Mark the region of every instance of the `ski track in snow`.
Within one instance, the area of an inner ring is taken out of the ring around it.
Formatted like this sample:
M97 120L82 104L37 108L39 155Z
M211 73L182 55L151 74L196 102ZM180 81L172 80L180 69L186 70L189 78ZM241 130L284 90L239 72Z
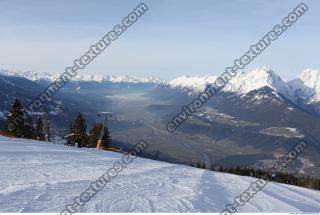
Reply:
M30 140L6 138L0 136L0 212L60 212L68 204L73 203L73 197L80 195L89 185L91 181L98 179L101 175L117 161L121 159L121 154L93 149L78 149L73 147ZM233 198L246 190L255 179L224 173L215 172L162 162L138 158L109 183L100 192L81 208L79 212L219 212L223 210L225 205L233 202ZM244 206L239 208L239 212L320 212L320 192L308 189L276 183L268 183L266 187Z

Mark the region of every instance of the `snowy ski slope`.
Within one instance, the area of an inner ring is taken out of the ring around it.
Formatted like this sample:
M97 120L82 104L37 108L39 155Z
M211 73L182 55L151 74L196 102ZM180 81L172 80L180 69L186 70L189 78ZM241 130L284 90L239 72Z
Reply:
M29 140L8 138L0 136L0 212L61 212L66 205L73 202L73 197L78 195L88 187L91 181L98 179L115 162L120 160L122 155L118 153L102 151L94 149L79 149L62 145ZM91 200L81 208L79 212L221 212L227 203L233 203L233 198L247 189L254 178L238 176L230 174L197 169L185 166L138 158L125 169ZM270 183L245 205L240 208L240 212L320 212L320 192L313 190L275 183Z

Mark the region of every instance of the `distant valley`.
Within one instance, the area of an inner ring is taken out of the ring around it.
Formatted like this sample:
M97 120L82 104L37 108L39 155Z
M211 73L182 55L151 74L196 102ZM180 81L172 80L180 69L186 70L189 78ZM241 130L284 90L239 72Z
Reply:
M146 156L176 163L189 164L193 162L203 162L208 165L217 164L228 166L244 166L249 165L261 167L267 162L280 156L287 151L303 137L309 144L309 148L290 170L297 173L304 173L315 176L320 174L320 71L308 69L304 71L296 79L286 82L273 71L265 66L250 72L241 74L236 77L220 92L216 95L202 108L173 133L166 132L166 125L174 115L178 113L182 105L187 104L208 85L215 81L215 76L194 77L184 76L168 82L154 77L141 79L124 76L108 76L94 75L88 76L84 75L77 77L63 88L46 106L49 110L53 133L61 137L65 135L68 123L79 111L83 113L89 125L96 121L102 120L95 114L101 111L113 111L113 117L109 120L109 125L115 145L122 147L130 147L141 139L146 139L152 144L147 151ZM0 122L2 126L13 97L19 97L25 106L29 103L59 75L32 72L18 73L0 70ZM34 117L43 113L45 107L41 107L34 113Z

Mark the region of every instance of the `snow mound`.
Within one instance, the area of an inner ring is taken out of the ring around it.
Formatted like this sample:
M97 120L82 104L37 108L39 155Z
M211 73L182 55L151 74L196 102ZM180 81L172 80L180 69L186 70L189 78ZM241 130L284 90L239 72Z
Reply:
M80 149L57 144L29 140L8 138L0 136L0 212L60 212L66 205L73 203L73 197L80 195L91 183L105 173L116 162L121 160L122 155L117 153L85 148ZM246 190L255 179L248 177L243 177L225 173L221 173L146 159L138 158L114 178L92 199L81 208L79 212L220 212L224 209L225 205L233 202L233 198ZM320 212L320 192L313 190L298 187L269 182L264 189L242 207L239 212Z

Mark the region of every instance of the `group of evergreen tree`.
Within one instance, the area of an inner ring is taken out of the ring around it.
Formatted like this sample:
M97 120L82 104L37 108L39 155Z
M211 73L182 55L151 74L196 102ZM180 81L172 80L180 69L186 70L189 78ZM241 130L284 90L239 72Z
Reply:
M49 125L45 125L44 121L40 116L36 118L33 124L33 118L25 111L21 102L16 98L14 98L11 108L7 116L7 119L4 125L4 129L3 130L6 135L19 138L23 138L39 140L45 140L50 141L50 136ZM86 121L81 113L78 114L75 120L69 124L69 133L65 136L66 141L66 145L81 147L95 148L99 139L101 139L101 148L105 149L109 147L111 143L111 136L108 128L101 123L94 123L94 124L87 134L87 128Z
M268 171L260 169L255 169L252 167L242 167L238 166L236 167L226 168L220 165L215 165L213 164L209 166L207 166L203 163L199 162L189 164L193 167L215 171L229 173L244 176L249 176L275 182L288 184L313 189L320 190L320 179L315 178L308 176L296 175L284 172L278 172L274 174L270 175Z
M101 141L102 139L102 144L101 149L105 149L109 147L111 143L111 136L107 126L103 126L103 124L101 123L94 123L92 127L87 134L87 128L86 121L83 116L82 113L78 113L75 120L69 124L69 131L67 135L65 136L66 144L66 145L81 147L95 148L97 145L97 143L101 136L101 131L102 133L103 131Z
M7 119L4 126L4 131L7 135L19 138L23 138L41 140L45 140L44 124L42 119L41 117L37 117L35 123L36 124L33 124L33 120L31 116L25 111L19 99L15 98L11 106L11 109L8 114Z

